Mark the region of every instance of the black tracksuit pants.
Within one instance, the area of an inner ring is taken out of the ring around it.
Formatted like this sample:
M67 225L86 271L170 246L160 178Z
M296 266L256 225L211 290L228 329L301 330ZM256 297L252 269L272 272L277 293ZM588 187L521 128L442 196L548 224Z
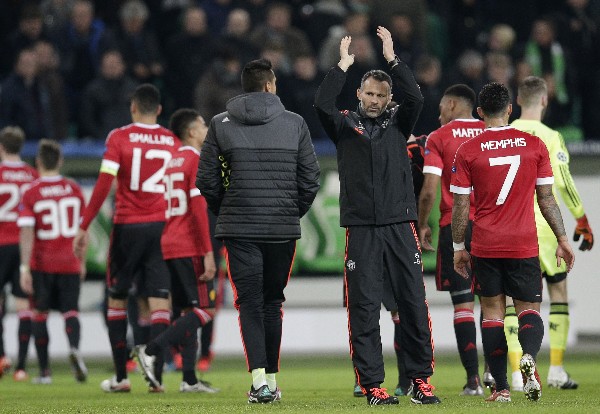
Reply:
M282 331L282 304L285 300L284 289L288 282L295 253L296 240L274 243L247 241L236 239L225 239L224 243L227 250L227 262L228 272L234 295L234 305L238 311L240 327L248 371L259 368L265 368L267 373L275 373L279 371L279 359Z
M412 221L380 226L347 226L347 236L345 265L346 299L349 324L350 351L358 383L367 390L384 382L384 369L379 320L384 286L384 278L388 278L397 304L401 321L402 337L401 347L404 351L406 374L409 378L429 378L433 372L433 345L428 307L425 296L421 257L415 228Z

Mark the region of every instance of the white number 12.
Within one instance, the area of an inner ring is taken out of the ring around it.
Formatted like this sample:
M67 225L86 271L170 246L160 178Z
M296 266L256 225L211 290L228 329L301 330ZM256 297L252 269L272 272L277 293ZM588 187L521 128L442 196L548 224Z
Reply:
M503 184L496 202L496 205L500 205L504 204L512 186L513 182L515 178L520 165L520 155L515 155L511 156L495 157L489 159L490 166L510 165L508 172Z

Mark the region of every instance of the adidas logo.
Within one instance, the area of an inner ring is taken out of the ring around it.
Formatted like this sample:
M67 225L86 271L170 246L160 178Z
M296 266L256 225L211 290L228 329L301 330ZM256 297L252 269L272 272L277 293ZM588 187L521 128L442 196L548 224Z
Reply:
M228 117L226 116L222 121L222 123L229 122L230 121Z

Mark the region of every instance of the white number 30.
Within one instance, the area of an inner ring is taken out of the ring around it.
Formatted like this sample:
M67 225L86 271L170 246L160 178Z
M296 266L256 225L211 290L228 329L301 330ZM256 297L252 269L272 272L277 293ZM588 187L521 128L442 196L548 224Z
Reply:
M495 157L489 159L490 166L510 165L509 169L503 184L496 202L496 205L500 205L504 204L512 186L513 182L515 178L520 165L520 155L515 155L511 156Z

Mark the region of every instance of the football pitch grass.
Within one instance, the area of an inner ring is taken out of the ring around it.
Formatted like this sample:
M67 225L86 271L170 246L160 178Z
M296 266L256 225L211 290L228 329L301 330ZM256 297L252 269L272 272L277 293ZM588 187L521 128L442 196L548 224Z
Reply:
M250 412L319 413L372 412L381 410L402 412L425 410L429 412L454 413L502 412L513 413L575 413L579 414L600 413L600 353L572 353L568 355L567 369L580 385L578 390L555 390L544 386L549 362L547 353L540 353L538 366L544 385L542 399L536 403L527 401L522 393L512 393L512 403L485 403L482 398L458 396L465 381L464 372L456 355L446 353L436 355L436 371L431 380L443 404L434 406L415 406L408 397L401 397L399 406L368 407L364 398L353 397L353 376L348 355L282 356L281 372L278 376L278 384L283 391L282 402L265 405L247 403L246 393L250 386L251 378L245 371L244 357L216 357L210 371L201 377L222 390L216 394L185 394L178 391L182 375L178 372L166 373L164 379L166 390L165 394L149 394L140 373L131 373L132 392L123 394L105 394L98 388L101 381L112 376L110 360L88 360L89 375L87 383L76 384L66 361L53 361L53 382L50 386L14 382L10 373L0 380L0 413L193 413L246 413ZM396 384L397 372L394 358L386 355L387 381L384 385L393 393ZM30 373L35 373L35 361L30 361Z

